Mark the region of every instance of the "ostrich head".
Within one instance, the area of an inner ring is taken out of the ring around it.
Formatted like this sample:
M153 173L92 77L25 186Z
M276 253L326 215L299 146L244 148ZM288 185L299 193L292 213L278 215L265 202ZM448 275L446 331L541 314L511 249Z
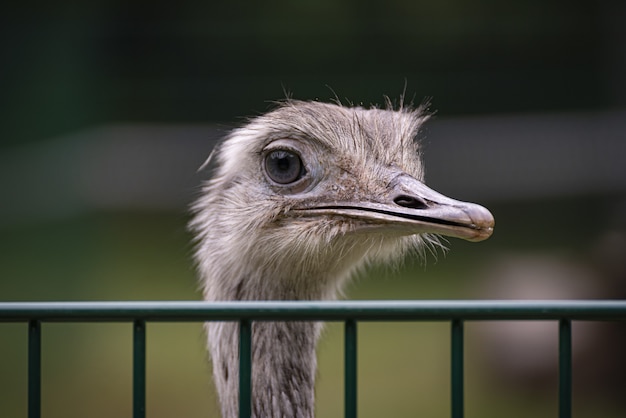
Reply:
M422 109L379 109L349 108L331 104L288 100L274 110L233 131L213 153L216 164L213 178L207 182L194 207L195 216L190 224L198 239L196 254L205 300L319 300L336 298L345 280L356 269L370 262L392 260L433 240L433 233L477 241L491 236L494 223L492 215L484 207L451 199L427 187L423 182L423 170L416 138L420 126L427 118ZM257 416L312 416L313 381L315 372L315 346L321 327L316 324L288 323L258 323L253 326L253 369L253 409ZM236 327L231 324L208 324L209 345L214 365L214 374L224 417L236 416L237 383Z

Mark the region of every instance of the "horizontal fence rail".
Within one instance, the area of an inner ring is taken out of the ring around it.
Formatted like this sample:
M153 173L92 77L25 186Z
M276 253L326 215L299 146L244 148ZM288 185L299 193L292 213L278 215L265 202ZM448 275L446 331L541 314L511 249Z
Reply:
M453 418L462 418L464 414L464 322L484 320L551 320L559 322L559 418L572 417L572 321L579 320L608 321L626 321L626 301L368 301L294 302L289 301L263 302L216 302L169 301L165 302L14 302L0 303L0 322L26 322L28 326L28 418L41 417L41 330L43 322L129 322L133 324L133 418L146 417L146 322L238 321L240 325L240 417L249 417L251 413L251 383L252 353L251 326L253 321L343 321L345 325L345 417L355 418L357 414L357 327L358 321L449 321L451 325L451 414Z
M222 302L168 301L164 302L14 302L0 303L0 322L11 322L28 321L34 319L51 322L122 322L138 320L172 322L259 320L266 321L300 321L304 320L341 321L352 319L363 321L420 321L461 319L468 320L555 320L566 318L573 320L626 320L626 301L335 301L331 302L279 301L257 302Z

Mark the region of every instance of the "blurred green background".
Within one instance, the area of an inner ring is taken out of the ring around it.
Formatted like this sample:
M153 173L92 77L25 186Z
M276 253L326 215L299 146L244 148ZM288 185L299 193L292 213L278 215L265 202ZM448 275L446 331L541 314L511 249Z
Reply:
M4 5L0 14L0 301L79 300L199 300L192 261L187 208L207 174L196 171L220 136L249 116L259 114L290 92L295 98L361 104L382 103L384 95L420 102L430 97L436 116L425 128L423 141L428 183L440 192L489 206L498 221L494 237L480 245L451 240L449 253L406 262L400 269L376 268L356 280L346 294L351 299L626 298L626 19L626 5L620 1L415 2L387 1L263 2L47 2ZM466 417L557 416L556 323L468 323L466 333ZM359 412L361 417L449 416L449 328L447 323L365 323L359 325ZM107 417L131 415L131 324L43 324L43 417ZM217 412L201 324L148 324L148 417L215 417ZM574 324L574 417L623 417L626 413L625 327L619 324ZM26 416L26 324L0 324L0 417ZM319 348L318 417L341 416L343 399L342 325L330 323Z

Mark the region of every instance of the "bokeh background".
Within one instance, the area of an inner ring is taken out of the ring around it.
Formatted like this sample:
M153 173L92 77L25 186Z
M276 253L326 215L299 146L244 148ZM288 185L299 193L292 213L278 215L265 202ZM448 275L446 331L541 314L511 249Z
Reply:
M96 0L88 2L25 2L3 5L0 19L0 301L85 300L199 300L190 253L187 207L208 173L196 171L217 140L233 126L270 108L288 93L295 98L367 105L384 102L384 95L420 103L427 97L436 113L422 135L429 184L440 192L489 206L498 221L494 237L480 245L450 241L451 252L408 262L398 270L377 268L361 276L348 290L349 299L625 298L626 287L626 2L613 0L599 2L544 0L509 1L307 1L153 2ZM466 413L468 417L557 416L557 323L467 323L466 338ZM361 417L448 416L449 412L449 328L447 323L366 323L359 326L359 408ZM131 324L44 324L43 333L43 417L114 417L131 415ZM218 414L200 324L148 324L148 417L214 417ZM623 417L626 413L625 326L608 323L574 323L574 417ZM26 416L26 324L0 324L0 417ZM317 393L319 417L342 416L342 327L331 323L319 347L320 371Z

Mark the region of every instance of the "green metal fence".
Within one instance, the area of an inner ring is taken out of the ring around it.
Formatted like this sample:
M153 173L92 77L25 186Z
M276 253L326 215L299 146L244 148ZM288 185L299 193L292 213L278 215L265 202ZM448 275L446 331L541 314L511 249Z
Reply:
M357 417L357 327L359 321L449 321L451 325L451 414L453 418L461 418L464 414L464 322L480 320L542 320L559 321L559 418L572 417L572 321L582 320L609 321L626 321L626 301L356 301L334 302L230 302L212 303L188 302L67 302L0 303L0 322L24 322L28 324L28 418L41 417L41 327L45 322L128 322L133 324L133 418L146 417L146 322L239 321L240 328L240 417L249 417L251 412L251 325L253 321L342 321L345 325L345 417Z

